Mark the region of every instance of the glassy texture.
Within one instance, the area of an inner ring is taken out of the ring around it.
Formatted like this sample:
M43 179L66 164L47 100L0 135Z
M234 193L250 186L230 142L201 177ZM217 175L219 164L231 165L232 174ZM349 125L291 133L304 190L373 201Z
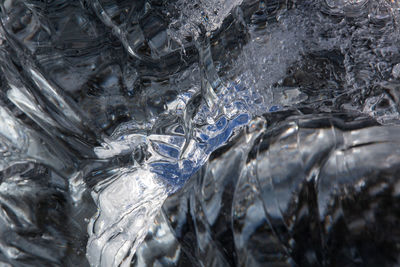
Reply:
M159 216L153 225L144 243L136 255L135 266L185 266L189 263L195 266L396 266L399 262L399 190L400 144L398 138L400 128L396 126L382 126L369 118L361 117L357 114L332 114L326 115L304 114L298 110L275 113L253 120L245 130L228 145L217 150L202 169L183 190L167 199Z
M373 266L395 266L400 264L400 234L397 226L400 222L399 145L400 61L399 2L387 0L194 0L83 0L71 1L1 0L0 8L0 265L9 266Z

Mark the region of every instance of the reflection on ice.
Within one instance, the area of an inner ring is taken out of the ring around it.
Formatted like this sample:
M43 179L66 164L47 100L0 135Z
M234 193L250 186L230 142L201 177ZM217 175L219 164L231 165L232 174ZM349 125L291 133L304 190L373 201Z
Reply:
M373 266L382 261L395 264L399 254L396 245L398 219L397 212L398 184L396 178L399 163L398 136L400 89L399 2L384 0L371 1L329 0L297 1L287 0L170 0L89 0L67 1L8 0L0 2L0 252L0 263L16 266L74 266L81 265L104 266L156 265L169 266L262 266L268 264L315 266L357 264Z

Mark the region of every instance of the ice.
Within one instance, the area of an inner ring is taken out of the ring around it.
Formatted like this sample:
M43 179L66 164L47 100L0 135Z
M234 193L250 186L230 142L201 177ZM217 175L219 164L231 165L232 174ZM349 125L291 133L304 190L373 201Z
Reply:
M392 266L399 262L397 216L399 151L397 138L399 130L399 2L384 0L373 1L319 0L308 1L254 0L137 0L89 0L67 1L8 0L0 2L0 257L0 265L24 266L263 266L267 264L285 266L316 266L357 264L372 266L384 262Z
M397 79L400 78L400 64L396 64L392 69L392 73L393 77Z
M398 126L379 126L374 120L354 114L303 114L299 111L292 110L270 114L252 121L235 140L215 153L205 166L181 192L166 199L162 213L170 227L170 232L179 242L180 246L149 234L134 265L144 262L148 263L164 259L149 246L157 242L179 253L171 265L180 265L190 259L193 265L216 266L226 264L252 266L278 265L291 267L293 263L303 266L349 264L357 262L371 266L378 262L393 266L397 265L399 252L395 247L398 232L393 222L399 219L393 215L393 208L397 211L397 199L399 156ZM166 227L156 220L152 228ZM389 251L378 250L382 246L389 246ZM175 255L170 251L161 256Z
M118 170L118 177L111 177L111 181L96 188L97 194L93 196L100 210L94 219L88 225L89 237L87 249L87 256L90 263L95 266L129 266L133 255L148 231L148 222L153 221L156 215L167 195L166 186L159 181L151 171L145 170Z

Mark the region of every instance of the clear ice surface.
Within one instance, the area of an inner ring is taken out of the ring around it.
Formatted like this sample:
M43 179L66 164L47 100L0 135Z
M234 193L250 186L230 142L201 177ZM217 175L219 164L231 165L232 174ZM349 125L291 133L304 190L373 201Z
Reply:
M1 0L0 8L0 265L9 266L347 266L395 266L400 264L400 205L400 183L398 177L400 166L399 118L400 92L400 7L398 1L372 0L85 0L67 1Z

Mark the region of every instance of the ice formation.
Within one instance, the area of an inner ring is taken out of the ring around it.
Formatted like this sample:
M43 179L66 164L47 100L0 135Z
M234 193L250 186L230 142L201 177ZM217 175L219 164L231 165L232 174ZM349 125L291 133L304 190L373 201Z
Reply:
M400 152L398 147L400 86L399 2L384 0L314 0L310 1L278 0L137 0L87 0L69 1L3 0L0 6L0 266L262 266L266 264L317 266L352 264L373 265L381 261L394 266L399 262L398 239L399 184L397 174Z

